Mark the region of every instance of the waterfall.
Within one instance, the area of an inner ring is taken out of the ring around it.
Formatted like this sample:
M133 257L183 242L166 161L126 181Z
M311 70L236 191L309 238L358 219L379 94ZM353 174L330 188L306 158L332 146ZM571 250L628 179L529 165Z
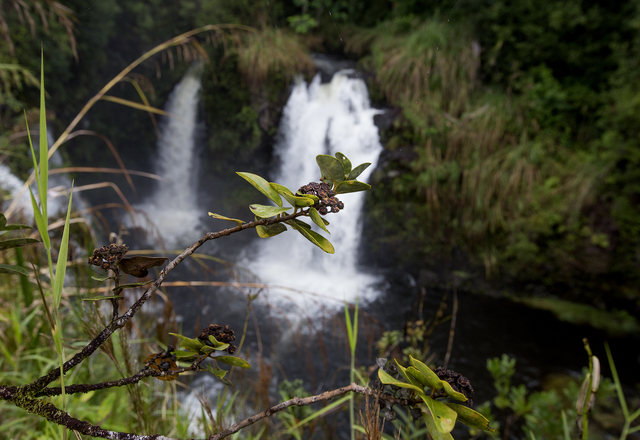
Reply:
M373 163L358 179L365 182L375 167L382 148L379 141L378 130L373 121L373 116L382 112L371 108L365 83L360 79L351 77L351 71L342 71L335 74L330 83L322 84L319 73L308 86L302 80L295 85L284 111L279 131L280 140L275 150L281 166L273 175L274 181L286 186L295 192L300 186L319 180L320 174L315 158L319 154L344 153L355 166L364 162ZM330 255L325 253L294 231L266 239L261 239L246 266L265 283L312 292L322 297L322 305L336 304L340 306L343 300L352 301L370 298L373 293L368 287L375 278L358 271L357 253L361 230L360 214L362 210L365 193L361 192L339 195L345 206L344 210L324 216L331 223L328 229L332 235L322 232L334 245L336 254ZM287 295L302 307L307 307L311 296ZM327 297L337 301L324 301Z
M201 85L200 77L201 67L194 64L175 87L171 93L164 110L171 114L163 119L154 168L155 173L165 180L161 181L146 202L135 208L146 213L151 222L157 227L167 248L177 248L198 234L193 232L202 229L199 217L204 208L198 207L196 193L197 183L196 138L202 128L197 119L199 96Z

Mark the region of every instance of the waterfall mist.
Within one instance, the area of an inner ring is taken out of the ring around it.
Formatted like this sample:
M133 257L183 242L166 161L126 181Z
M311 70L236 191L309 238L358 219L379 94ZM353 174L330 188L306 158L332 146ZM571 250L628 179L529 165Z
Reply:
M146 201L135 208L145 213L157 228L167 248L176 248L194 238L202 228L199 218L203 208L197 205L197 180L196 141L203 128L198 122L198 105L201 86L200 76L201 66L193 65L172 92L164 109L171 114L163 119L156 157L154 163L154 172L163 178Z
M373 163L358 179L365 182L375 167L382 148L373 117L382 111L371 109L366 84L360 79L351 77L351 71L342 71L335 74L330 83L322 84L319 73L309 85L301 81L295 85L284 111L279 131L280 138L275 151L280 164L273 176L274 181L283 184L295 192L301 185L319 181L320 175L315 158L319 154L344 153L355 166L364 162ZM333 255L326 254L294 231L258 241L247 257L246 267L267 284L287 287L289 294L272 286L271 291L277 291L304 308L314 296L295 294L290 295L291 289L301 289L320 296L322 305L341 305L343 300L366 299L374 294L368 287L375 278L358 270L357 252L361 233L360 218L365 193L339 194L345 206L344 211L324 216L330 222L328 238L337 250Z

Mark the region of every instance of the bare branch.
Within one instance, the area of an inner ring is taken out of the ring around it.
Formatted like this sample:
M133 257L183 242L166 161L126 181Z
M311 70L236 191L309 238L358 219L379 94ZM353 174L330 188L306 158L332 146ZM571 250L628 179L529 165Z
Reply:
M117 330L123 327L140 309L143 305L158 289L171 271L185 259L191 255L201 246L208 241L213 240L261 225L270 225L287 221L307 214L307 210L277 218L267 219L245 223L236 227L230 228L217 232L208 233L170 262L160 273L156 280L124 314L115 319L79 352L74 355L72 359L64 363L63 369L65 373L82 362L92 354ZM46 375L24 387L27 394L33 396L41 391L60 376L60 370L57 368L52 370Z

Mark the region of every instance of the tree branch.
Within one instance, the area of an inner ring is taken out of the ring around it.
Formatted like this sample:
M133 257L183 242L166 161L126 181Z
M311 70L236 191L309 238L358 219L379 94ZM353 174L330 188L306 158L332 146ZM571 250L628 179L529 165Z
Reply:
M276 218L248 222L233 228L229 228L221 231L208 233L180 254L163 268L156 280L126 312L113 321L95 338L63 365L64 373L75 367L91 355L117 330L123 327L140 309L143 305L158 289L171 271L206 242L261 225L270 225L287 221L297 217L307 215L307 211L300 211L292 214ZM25 386L24 390L26 394L35 395L60 376L60 369L56 368L30 384Z

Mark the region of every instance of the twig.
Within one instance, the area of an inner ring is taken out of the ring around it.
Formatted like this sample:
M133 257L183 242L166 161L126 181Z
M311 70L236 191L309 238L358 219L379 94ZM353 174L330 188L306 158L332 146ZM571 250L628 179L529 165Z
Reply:
M376 392L367 387L358 385L353 383L348 386L334 390L325 392L321 394L304 398L300 398L296 397L271 407L260 413L234 424L230 427L218 433L209 436L207 440L220 440L249 426L264 418L268 417L275 413L293 406L305 406L322 401L326 401L339 396L352 392L365 395L371 395Z
M270 225L291 220L297 217L307 215L307 211L298 211L300 212L277 218L248 222L238 226L220 231L208 233L180 254L163 269L156 280L128 310L112 322L79 352L63 365L64 373L69 371L90 356L117 330L123 327L140 309L144 304L159 288L169 273L207 241L213 240L261 225ZM34 396L52 382L60 377L60 369L52 369L48 374L25 386L21 387L25 395Z
M447 351L445 357L443 367L446 369L448 365L453 346L453 342L455 331L456 320L458 309L458 302L456 288L454 285L453 292L453 309L452 313L450 331Z

